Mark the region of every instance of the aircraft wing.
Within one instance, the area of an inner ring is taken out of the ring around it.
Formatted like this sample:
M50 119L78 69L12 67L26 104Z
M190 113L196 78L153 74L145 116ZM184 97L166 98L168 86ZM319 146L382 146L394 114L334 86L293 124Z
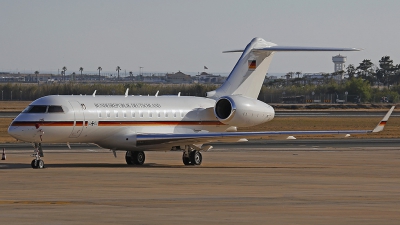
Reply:
M314 131L273 131L251 132L216 132L202 133L180 134L137 134L137 143L141 145L152 145L156 144L179 145L202 144L210 142L236 142L242 139L260 139L273 136L286 136L284 137L299 135L336 135L340 136L345 137L350 134L361 134L374 133L382 131L395 107L393 105L392 107L378 124L373 130L342 130L330 131L326 130Z

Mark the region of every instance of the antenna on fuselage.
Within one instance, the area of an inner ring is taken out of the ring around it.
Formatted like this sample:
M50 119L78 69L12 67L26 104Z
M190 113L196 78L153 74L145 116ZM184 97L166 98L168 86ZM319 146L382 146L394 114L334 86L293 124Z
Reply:
M125 97L129 96L128 95L129 89L128 87L125 93Z
M95 97L96 91L97 91L96 89L92 95L94 97Z
M159 89L155 95L157 98L159 91Z
M179 92L178 95L179 98L180 96L181 92Z

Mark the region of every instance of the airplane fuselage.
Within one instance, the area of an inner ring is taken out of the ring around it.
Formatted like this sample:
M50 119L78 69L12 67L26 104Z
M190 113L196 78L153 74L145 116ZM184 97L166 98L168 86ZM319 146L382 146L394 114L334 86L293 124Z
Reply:
M95 143L103 147L111 147L121 144L113 142L127 141L126 146L116 150L138 149L141 145L134 140L116 140L115 137L124 137L124 134L179 133L186 134L202 132L223 132L232 126L219 122L214 113L215 99L185 96L85 96L53 96L43 97L31 103L11 124L8 132L17 139L28 142L43 143ZM271 106L271 111L263 113L266 122L274 117L274 111Z

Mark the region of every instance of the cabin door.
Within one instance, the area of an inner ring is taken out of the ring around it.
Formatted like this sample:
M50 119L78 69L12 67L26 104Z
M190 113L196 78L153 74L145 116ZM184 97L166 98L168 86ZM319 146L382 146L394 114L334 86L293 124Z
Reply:
M78 138L81 134L83 130L85 123L85 119L83 109L84 106L79 103L80 102L74 101L69 101L74 111L74 126L72 131L69 137L72 138Z

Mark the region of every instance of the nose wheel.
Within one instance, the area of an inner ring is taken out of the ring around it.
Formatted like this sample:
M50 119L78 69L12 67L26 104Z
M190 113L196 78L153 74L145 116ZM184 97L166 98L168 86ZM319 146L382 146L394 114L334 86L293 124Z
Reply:
M35 143L35 150L33 155L32 155L35 159L34 158L31 162L31 167L34 169L43 169L44 167L44 161L40 158L44 156L42 148L41 143Z
M31 166L32 168L36 169L40 169L44 168L44 161L40 159L39 160L35 159L33 161L32 159Z

